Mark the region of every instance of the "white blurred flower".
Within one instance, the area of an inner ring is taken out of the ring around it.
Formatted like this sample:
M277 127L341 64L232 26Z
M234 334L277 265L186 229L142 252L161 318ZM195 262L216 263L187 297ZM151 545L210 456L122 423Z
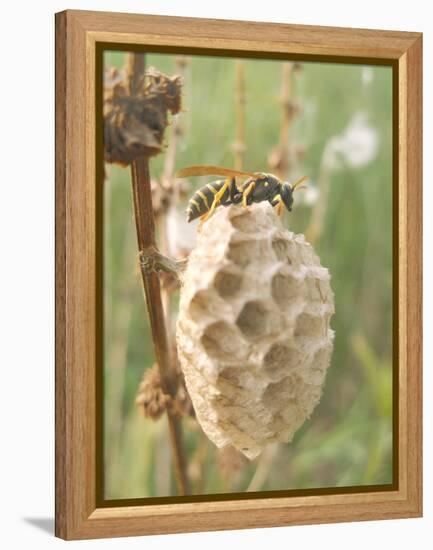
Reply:
M296 189L295 196L294 200L295 200L296 205L301 205L309 207L313 206L318 200L320 195L320 191L318 187L316 182L308 178L307 182ZM293 181L295 181L299 178L294 178Z
M301 203L307 206L312 206L319 200L320 192L317 186L311 182L309 182L304 189L300 190L298 194L297 200L299 200L299 196L302 196Z
M196 237L196 226L199 220L194 220L193 222L187 223L185 213L180 211L173 206L172 206L167 215L167 223L168 241L170 244L170 255L177 257L183 257L189 253L195 245Z
M373 81L374 77L373 69L369 66L362 67L361 76L362 85L367 86Z
M324 161L328 168L339 168L344 165L354 168L359 168L370 163L377 155L379 142L377 130L368 124L366 115L363 113L355 113L344 131L340 134L331 138L326 145L324 153Z

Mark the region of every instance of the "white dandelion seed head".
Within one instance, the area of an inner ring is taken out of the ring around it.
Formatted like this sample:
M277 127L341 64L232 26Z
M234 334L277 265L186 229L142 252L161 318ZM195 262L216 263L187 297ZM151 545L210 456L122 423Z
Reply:
M325 162L335 168L340 168L344 165L353 168L359 168L368 164L374 160L378 152L379 140L377 130L368 123L366 114L359 112L354 114L349 123L342 133L331 138L326 146L324 157Z
M301 205L309 207L314 206L318 202L320 195L320 191L316 183L310 179L309 179L306 184L297 190L295 194L295 199L296 205Z
M370 85L374 78L374 73L372 67L368 66L366 66L362 68L361 75L361 81L364 86L366 86Z

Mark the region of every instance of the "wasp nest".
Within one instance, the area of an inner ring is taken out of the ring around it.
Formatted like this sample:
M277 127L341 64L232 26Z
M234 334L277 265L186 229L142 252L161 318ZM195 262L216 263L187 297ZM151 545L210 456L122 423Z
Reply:
M184 277L177 328L177 341L179 358L198 421L209 438L220 448L231 445L253 460L269 442L289 442L296 431L305 421L319 402L333 347L333 332L330 327L330 319L335 309L328 270L322 266L311 245L306 242L303 235L296 235L284 229L269 203L263 203L244 209L240 206L221 208L202 227L198 234L197 245L191 254Z

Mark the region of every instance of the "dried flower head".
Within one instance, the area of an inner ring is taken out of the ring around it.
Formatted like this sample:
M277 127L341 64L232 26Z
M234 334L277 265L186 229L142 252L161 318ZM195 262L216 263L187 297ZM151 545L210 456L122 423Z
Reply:
M167 213L174 201L173 199L183 199L186 197L189 190L189 185L187 181L179 179L167 178L160 181L151 180L152 202L155 219Z
M173 355L175 360L174 369L174 375L175 393L173 397L163 390L160 371L157 364L146 370L139 388L135 403L142 412L144 416L157 421L164 413L167 410L178 416L188 415L194 417L195 415L191 400L185 385L184 378L178 362L177 353Z
M104 135L105 161L127 166L136 158L140 156L154 156L162 151L164 133L168 123L168 112L174 114L178 113L181 107L181 99L182 79L178 76L169 77L153 69L148 69L138 83L136 93L131 93L128 80L125 72L113 69L107 72L104 83Z
M139 387L138 394L136 398L136 404L142 411L145 416L154 420L159 419L165 411L169 402L171 401L171 397L162 391L160 373L157 365L153 365L153 367L146 370L142 381Z

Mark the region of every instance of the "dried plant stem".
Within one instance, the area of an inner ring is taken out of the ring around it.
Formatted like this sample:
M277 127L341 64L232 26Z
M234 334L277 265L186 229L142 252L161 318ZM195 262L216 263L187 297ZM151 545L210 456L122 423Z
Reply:
M289 146L289 137L290 125L292 117L291 107L292 85L292 78L293 64L289 62L284 62L282 69L282 83L281 94L282 116L280 130L280 135L279 144L282 149L288 150Z
M322 156L317 186L320 191L320 196L318 201L314 205L308 227L305 232L305 235L308 241L312 244L316 243L320 238L323 232L325 217L327 209L330 190L331 174L331 164L329 159L331 154L331 147L328 143Z
M273 153L271 154L269 163L277 176L281 179L286 179L291 166L290 157L290 139L289 137L291 122L293 115L292 92L292 80L293 64L290 62L285 62L282 66L281 94L280 98L281 108L281 120L279 137L279 141Z
M279 448L279 444L272 444L267 447L260 458L259 462L253 477L247 489L247 492L251 492L260 491L263 487L266 482L271 471L273 467L274 461L277 456Z
M246 151L245 136L245 105L246 101L245 92L245 68L244 61L240 60L236 60L236 92L235 96L236 100L235 112L236 132L236 140L233 145L234 157L235 162L234 163L236 170L243 170L245 151Z
M175 169L175 163L178 144L183 132L179 116L175 116L172 121L170 138L164 160L163 176L163 180L173 180ZM175 61L176 67L176 72L184 81L185 70L187 63L185 56L178 56Z
M155 270L146 268L144 264L140 262L143 285L149 316L156 361L160 370L162 391L174 397L176 390L176 385L173 380L173 375L170 348L166 329L159 276ZM135 160L131 165L134 214L136 228L138 247L140 255L145 251L156 250L155 226L148 158L143 156ZM167 415L174 470L179 494L186 495L189 491L180 421L172 412L167 409ZM145 64L144 54L130 54L128 61L128 72L131 92L135 91L144 72Z
M131 93L135 93L138 89L140 79L144 73L145 69L145 54L139 53L131 54L127 57L127 66L126 68L129 82L129 86Z
M168 234L168 229L167 216L164 214L159 217L158 222L158 227L159 237L161 249L164 255L168 257L171 255L170 244ZM170 343L172 339L171 300L171 294L163 285L161 290L162 294L163 309L164 311L166 327L167 338Z
M155 271L146 269L142 265L141 270L143 284L149 316L156 359L161 376L161 385L164 392L174 397L176 389L172 379L171 358L170 349L166 330L159 277ZM132 182L134 209L134 214L136 226L138 245L140 251L156 248L155 235L155 228L148 161L147 157L141 157L132 163ZM168 424L177 486L180 494L188 494L188 484L186 472L185 457L182 443L181 428L179 420L171 411L167 410Z

